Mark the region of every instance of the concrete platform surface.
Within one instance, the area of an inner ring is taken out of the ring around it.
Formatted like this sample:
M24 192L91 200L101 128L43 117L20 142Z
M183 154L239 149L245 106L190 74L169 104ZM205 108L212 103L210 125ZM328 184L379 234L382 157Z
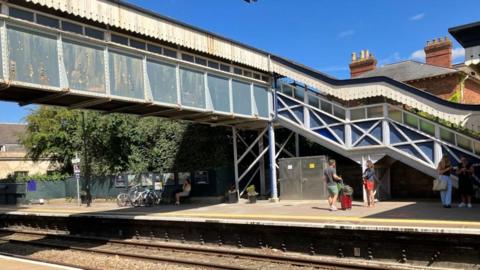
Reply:
M0 255L0 265L2 270L81 270L80 268L76 268L66 267L50 264L38 262L22 259L16 258Z
M363 202L354 202L351 210L330 212L325 201L282 201L275 203L264 201L259 201L255 204L250 204L243 200L238 204L214 204L210 205L188 204L178 206L170 205L162 205L151 207L119 207L113 202L94 203L90 208L69 203L58 202L54 204L27 206L0 206L0 213L70 216L90 216L134 219L161 220L177 220L184 221L238 223L255 224L273 224L285 226L304 226L328 228L348 228L370 230L386 230L411 231L471 234L480 235L480 205L476 205L472 208L457 208L455 204L451 209L444 209L439 202L427 201L390 201L380 202L371 208L363 206Z

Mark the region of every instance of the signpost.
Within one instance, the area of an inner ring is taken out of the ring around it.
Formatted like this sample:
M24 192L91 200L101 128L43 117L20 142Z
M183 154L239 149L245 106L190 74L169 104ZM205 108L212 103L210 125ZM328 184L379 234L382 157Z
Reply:
M71 160L73 167L74 175L76 180L77 190L77 203L79 207L81 205L80 194L80 187L79 183L80 179L80 160L77 155L77 157Z

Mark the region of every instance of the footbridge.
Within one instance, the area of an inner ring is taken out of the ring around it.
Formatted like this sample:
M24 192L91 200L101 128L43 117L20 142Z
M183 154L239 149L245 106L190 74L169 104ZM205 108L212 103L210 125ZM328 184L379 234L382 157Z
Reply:
M457 162L461 156L468 156L474 163L480 160L480 142L476 135L480 128L480 105L468 105L449 102L397 81L384 77L344 80L338 80L295 62L117 0L19 0L14 1L1 1L0 28L0 99L21 104L43 104L85 109L178 119L213 125L231 126L233 131L237 190L241 193L249 181L257 176L261 178L261 193L267 193L269 185L272 198L276 200L276 159L285 148L286 142L275 141L275 128L286 128L362 164L365 159L377 160L387 155L434 177L436 165L443 154L449 155L452 161ZM248 141L240 135L243 129L258 130L258 136ZM267 155L270 166L266 166Z

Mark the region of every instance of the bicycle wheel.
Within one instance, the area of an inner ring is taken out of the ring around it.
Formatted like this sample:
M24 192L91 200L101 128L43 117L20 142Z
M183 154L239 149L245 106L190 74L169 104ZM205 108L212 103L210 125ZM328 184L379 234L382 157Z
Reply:
M153 206L155 200L153 195L152 193L148 193L146 196L145 201L145 206L151 207L152 206Z
M142 201L142 197L140 193L136 193L133 195L133 199L131 199L131 205L135 207L139 207L141 205Z
M127 206L128 202L128 198L127 194L123 193L122 193L117 196L117 204L120 208L121 207Z

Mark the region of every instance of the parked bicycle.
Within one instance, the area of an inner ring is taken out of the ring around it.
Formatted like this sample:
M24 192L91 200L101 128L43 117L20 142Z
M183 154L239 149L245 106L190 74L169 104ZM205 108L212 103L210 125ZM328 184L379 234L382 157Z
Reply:
M122 193L117 196L117 205L121 207L127 206L129 204L135 207L144 206L152 206L155 204L160 204L162 197L162 193L148 188L143 189L141 185L135 185L129 189L126 193Z
M128 189L129 190L125 193L120 193L117 197L117 205L121 207L128 206L126 205L132 204L130 205L135 206L138 204L137 201L139 197L139 194L141 186L139 185L135 185Z

